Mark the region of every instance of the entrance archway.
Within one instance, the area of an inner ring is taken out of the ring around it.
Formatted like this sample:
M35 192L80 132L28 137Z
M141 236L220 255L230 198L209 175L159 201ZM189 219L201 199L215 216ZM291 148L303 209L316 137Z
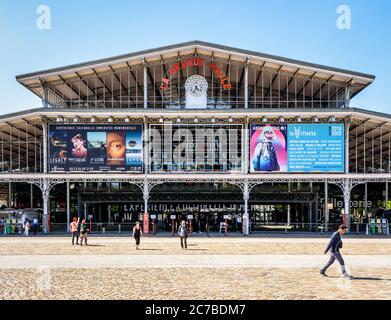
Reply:
M237 217L241 217L244 212L244 208L243 193L239 186L230 183L212 182L191 182L183 183L170 182L157 185L152 188L149 195L148 206L148 211L150 215L154 215L159 228L168 231L172 231L172 223L174 223L174 230L176 230L180 221L183 219L188 220L189 215L191 218L194 232L218 231L220 223L227 220L228 226L228 231L243 232L237 222ZM175 215L175 220L171 218Z

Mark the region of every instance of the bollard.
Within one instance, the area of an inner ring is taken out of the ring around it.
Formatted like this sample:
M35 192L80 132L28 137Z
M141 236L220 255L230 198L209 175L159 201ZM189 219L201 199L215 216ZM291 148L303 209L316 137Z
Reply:
M119 224L118 227L118 232L120 235L121 231L121 224Z

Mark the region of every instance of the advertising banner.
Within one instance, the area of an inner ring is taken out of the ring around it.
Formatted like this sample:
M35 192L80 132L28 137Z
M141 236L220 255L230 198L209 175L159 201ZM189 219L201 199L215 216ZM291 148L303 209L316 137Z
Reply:
M254 124L250 126L250 172L287 172L288 163L287 148L287 125L264 124L260 125Z
M143 218L143 233L145 234L149 234L149 215L148 213L144 213Z
M344 124L288 124L288 172L344 172Z
M49 167L51 172L76 171L123 171L142 172L143 167L142 148L142 124L134 124L132 125L49 125L48 139L49 151Z
M250 172L336 172L334 173L344 172L344 124L284 124L280 125L274 124L253 124L250 128Z

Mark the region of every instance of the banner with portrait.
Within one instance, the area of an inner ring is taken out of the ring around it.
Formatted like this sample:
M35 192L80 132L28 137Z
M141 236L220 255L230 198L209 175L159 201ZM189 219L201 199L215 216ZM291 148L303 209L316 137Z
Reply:
M131 125L49 125L48 136L49 167L51 172L66 171L123 171L142 172L143 167L142 136L142 124L133 124Z
M287 125L265 124L260 125L254 124L250 126L250 172L287 172Z

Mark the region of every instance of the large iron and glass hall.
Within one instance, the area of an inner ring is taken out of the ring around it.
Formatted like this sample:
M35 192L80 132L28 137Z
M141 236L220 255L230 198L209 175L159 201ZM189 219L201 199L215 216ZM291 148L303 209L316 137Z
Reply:
M96 230L126 230L138 220L143 220L147 229L151 222L163 229L184 217L193 221L193 226L201 231L207 217L210 225L226 220L242 222L240 232L269 230L330 231L342 222L348 224L351 231L363 232L369 218L382 217L390 207L388 181L391 177L391 115L350 107L350 101L375 80L372 75L199 41L179 44L17 76L15 80L43 100L39 108L0 115L1 154L0 200L3 210L34 208L42 210L41 218L44 232L66 231L71 219L76 216L86 218Z

